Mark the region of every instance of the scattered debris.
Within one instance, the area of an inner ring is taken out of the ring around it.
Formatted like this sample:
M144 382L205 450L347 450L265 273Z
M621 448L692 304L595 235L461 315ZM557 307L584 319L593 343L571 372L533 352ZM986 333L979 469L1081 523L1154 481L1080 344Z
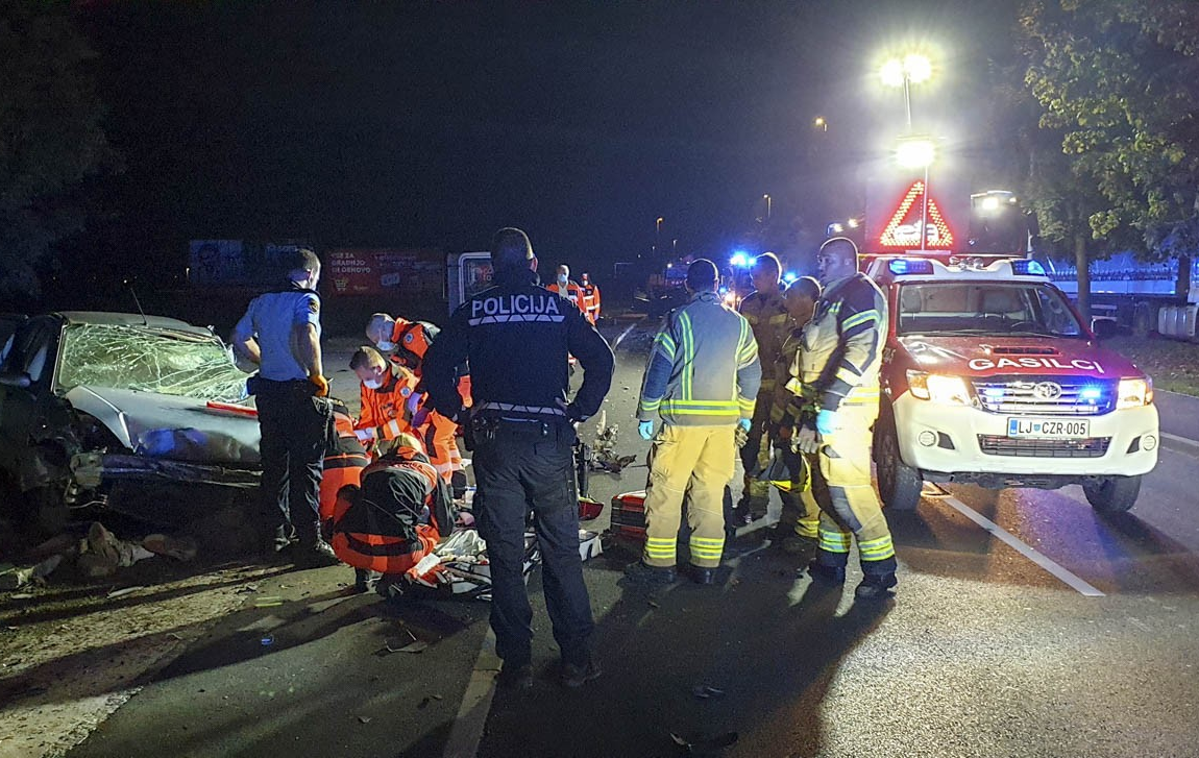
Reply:
M246 594L253 593L257 592L259 588L257 584L249 584L239 588L235 592L235 594Z
M145 589L145 587L141 585L136 585L119 589L115 589L109 592L106 597L109 599L116 599L130 594L138 590Z
M11 596L11 599L15 600L19 600L32 599L35 595L32 593L19 593Z
M725 694L724 690L720 689L704 684L699 684L692 687L692 694L696 697L702 699L706 699L723 696Z
M616 451L618 439L618 424L606 425L606 411L603 411L597 424L595 440L592 446L593 451L592 470L602 471L618 474L626 467L636 462L636 455L619 456Z
M0 564L0 589L7 590L12 590L21 588L28 582L32 573L32 569L24 568L19 568L9 563Z
M691 742L672 732L670 735L674 743L683 749L685 755L690 755L697 751L717 750L731 746L739 740L738 732L728 732L709 738Z
M655 601L651 600L648 603L649 607L656 609L660 609L660 604Z
M358 716L358 721L362 724L368 724L372 720L371 717L363 716Z
M438 694L434 694L423 697L417 706L417 709L425 709L432 701L440 701L444 698Z
M253 607L260 608L275 607L283 605L284 601L282 597L276 596L264 596L256 599Z

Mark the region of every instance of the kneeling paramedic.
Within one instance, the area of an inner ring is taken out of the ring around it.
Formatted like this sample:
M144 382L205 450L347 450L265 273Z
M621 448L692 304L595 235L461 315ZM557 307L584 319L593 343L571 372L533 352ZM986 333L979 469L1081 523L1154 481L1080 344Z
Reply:
M824 243L817 256L818 273L824 288L813 317L803 328L801 345L789 387L796 395L813 398L817 408L814 420L804 419L796 435L796 446L802 453L815 453L818 461L812 476L819 478L814 493L821 508L817 556L808 569L814 580L842 584L852 539L856 537L864 578L854 594L860 599L879 599L889 596L896 583L896 560L891 534L871 480L872 427L879 413L879 373L887 319L886 299L875 283L858 270L858 252L855 243L845 238L835 238Z
M347 485L339 491L332 522L332 546L340 560L360 571L380 573L385 586L400 580L406 572L432 551L444 536L448 536L454 525L454 513L449 488L422 451L418 440L406 434L400 436L392 450L362 470L360 486Z
M531 506L543 563L545 600L562 658L561 682L575 688L601 674L592 656L593 620L579 552L578 506L573 452L576 436L573 424L597 412L610 386L614 363L610 348L578 307L536 284L536 259L526 234L517 228L497 231L490 246L496 286L467 300L455 313L425 357L424 382L432 408L455 420L463 413L454 381L454 368L469 358L474 406L467 433L473 440L473 464L478 488L474 508L480 535L486 541L493 582L491 621L503 666L497 682L503 686L524 689L532 686L532 613L522 572L527 516ZM567 402L570 353L584 369L584 379L573 402Z

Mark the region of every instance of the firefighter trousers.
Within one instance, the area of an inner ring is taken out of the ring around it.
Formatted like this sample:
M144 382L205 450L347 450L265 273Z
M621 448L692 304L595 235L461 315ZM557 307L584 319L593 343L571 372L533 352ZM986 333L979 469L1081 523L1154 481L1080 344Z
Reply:
M667 424L655 438L650 454L650 472L644 504L647 536L643 556L644 564L656 567L671 567L676 564L678 535L684 498L688 502L687 515L691 533L689 540L691 564L704 568L713 568L720 565L725 539L723 504L724 489L735 473L735 426L680 426Z
M814 492L815 471L819 465L816 455L807 455L791 450L789 445L784 443L781 447L775 447L774 454L783 456L792 475L789 489L780 493L782 504L780 524L802 537L818 539L821 510Z
M770 484L757 478L756 474L769 465L771 440L769 432L771 407L774 397L774 389L759 391L746 443L739 451L744 471L744 486L742 498L745 503L756 502L764 505L769 498Z
M871 455L872 427L878 412L876 403L858 405L843 403L837 413L838 427L834 434L823 437L813 474L813 493L821 509L817 560L823 565L842 568L847 564L852 539L856 538L863 572L868 575L894 574L896 567L895 554L891 535L879 500L871 483Z

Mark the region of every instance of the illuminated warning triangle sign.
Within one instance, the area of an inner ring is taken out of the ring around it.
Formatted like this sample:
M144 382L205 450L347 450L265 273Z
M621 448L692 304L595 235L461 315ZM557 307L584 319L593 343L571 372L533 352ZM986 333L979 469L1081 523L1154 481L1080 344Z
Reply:
M921 247L921 228L923 224L925 185L923 181L918 180L912 184L884 229L879 240L881 246L908 249L916 249ZM935 200L930 196L928 200L927 217L927 227L925 231L925 248L934 250L951 249L953 244L953 235Z

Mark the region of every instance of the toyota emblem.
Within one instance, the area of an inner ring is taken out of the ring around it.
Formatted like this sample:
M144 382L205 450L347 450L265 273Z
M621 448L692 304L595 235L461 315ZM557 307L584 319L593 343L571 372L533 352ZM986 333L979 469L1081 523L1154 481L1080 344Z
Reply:
M1037 398L1043 400L1054 400L1058 398L1062 395L1062 389L1059 384L1052 382L1039 382L1033 388L1033 395Z

